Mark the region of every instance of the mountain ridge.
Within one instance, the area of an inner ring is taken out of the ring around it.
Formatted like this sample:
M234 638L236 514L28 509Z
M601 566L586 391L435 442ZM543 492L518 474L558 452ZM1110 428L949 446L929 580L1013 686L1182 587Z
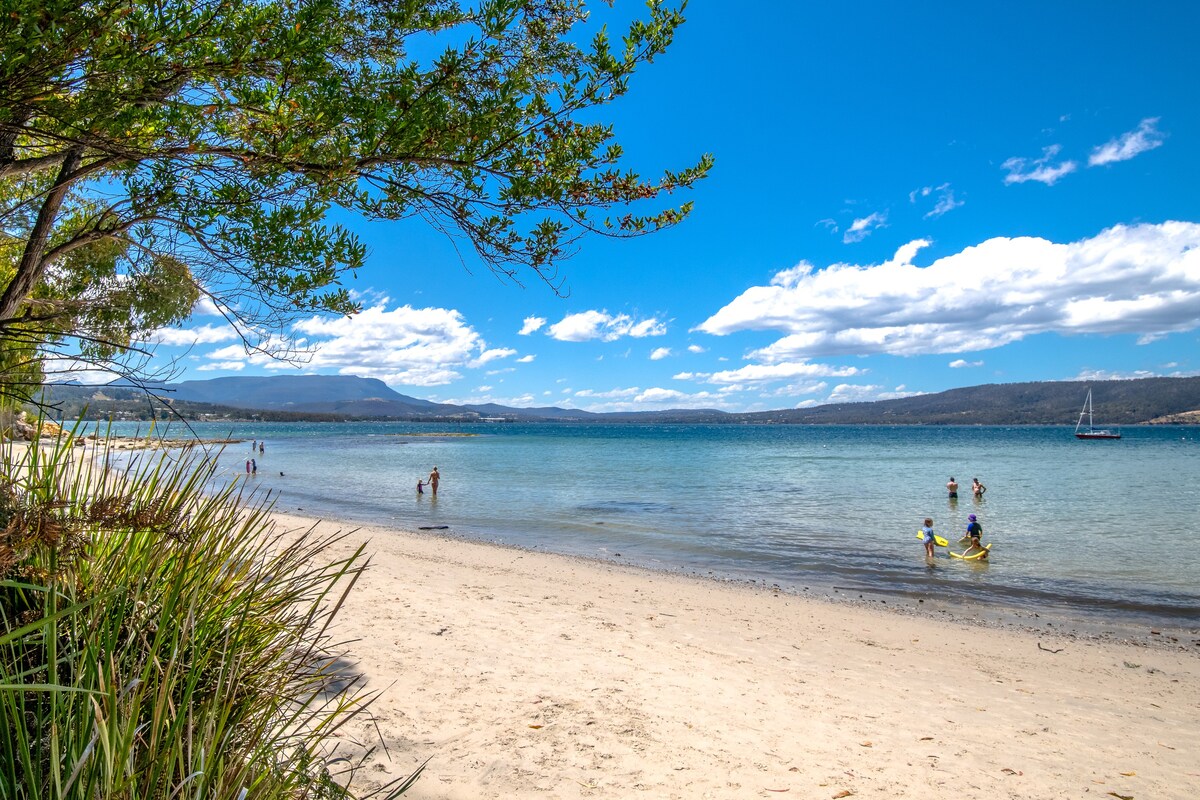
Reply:
M1074 423L1088 388L1093 388L1098 423L1106 425L1167 424L1195 419L1200 408L1200 377L1000 384L985 384L895 399L754 412L727 412L716 409L678 409L659 411L593 412L556 407L516 408L491 403L459 405L437 403L401 394L377 379L352 376L232 376L148 387L180 415L190 419L308 419L322 421L361 419L428 421L617 422L764 424L911 424L972 425L995 424L1037 425ZM160 402L157 412L142 388L112 385L47 387L47 396L65 419L77 418L86 404L89 419L145 419L170 413Z

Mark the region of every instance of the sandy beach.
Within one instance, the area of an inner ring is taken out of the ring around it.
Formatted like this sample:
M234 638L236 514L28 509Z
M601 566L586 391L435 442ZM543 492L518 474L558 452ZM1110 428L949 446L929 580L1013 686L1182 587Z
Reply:
M1200 636L1144 635L1145 641L1106 640L1058 631L974 624L950 613L914 613L892 602L841 602L448 538L324 522L319 531L353 531L335 549L340 554L368 540L371 562L341 614L337 634L348 641L367 688L380 692L372 723L356 722L346 740L385 741L357 778L360 791L406 774L428 758L427 770L408 796L418 798L604 797L727 798L749 797L1030 798L1064 797L1191 798L1200 794ZM316 524L299 516L276 515L282 531L298 531Z

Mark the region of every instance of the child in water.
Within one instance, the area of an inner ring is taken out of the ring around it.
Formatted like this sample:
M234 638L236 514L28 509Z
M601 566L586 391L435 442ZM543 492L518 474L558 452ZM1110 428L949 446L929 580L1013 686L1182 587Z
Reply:
M982 550L980 558L985 560L988 556L988 551L981 546L982 527L977 520L977 516L973 513L968 516L969 522L963 539L971 542L964 552L964 556L976 550Z
M424 494L423 489L424 483L422 479L419 479L417 485L417 494Z
M930 518L926 518L922 528L923 540L927 558L933 558L935 553L934 549L935 541L933 527L933 520Z

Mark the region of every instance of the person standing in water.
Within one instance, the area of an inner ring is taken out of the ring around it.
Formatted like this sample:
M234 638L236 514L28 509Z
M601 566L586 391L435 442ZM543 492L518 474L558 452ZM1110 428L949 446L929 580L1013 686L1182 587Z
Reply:
M427 484L431 487L431 492L435 497L437 494L440 475L437 466L434 466L427 480Z
M948 497L951 499L957 499L958 495L958 485L953 476L951 476L946 486L948 493Z
M981 483L977 477L974 477L972 485L972 490L974 498L978 499L982 499L983 495L987 490L985 486Z
M933 520L930 518L926 518L921 531L923 535L923 539L927 558L934 558L935 553L934 549L935 543L935 537L933 529Z

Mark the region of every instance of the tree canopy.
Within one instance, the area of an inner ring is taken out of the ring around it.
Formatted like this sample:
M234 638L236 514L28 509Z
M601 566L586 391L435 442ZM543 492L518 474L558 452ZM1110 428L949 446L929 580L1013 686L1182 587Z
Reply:
M557 266L586 233L631 237L673 225L688 215L691 203L666 204L662 195L690 186L709 171L711 157L650 179L620 168L622 153L611 126L589 111L624 94L634 70L665 51L683 20L682 11L652 0L616 44L602 28L584 42L588 11L583 0L194 0L8 0L0 20L0 288L0 382L38 366L38 352L67 337L82 345L69 355L102 361L126 353L148 331L186 319L199 298L206 298L238 328L249 346L267 346L298 314L355 312L342 278L364 266L365 248L349 230L328 220L333 208L369 219L419 218L451 236L464 239L490 268L518 282L532 275L560 288Z

